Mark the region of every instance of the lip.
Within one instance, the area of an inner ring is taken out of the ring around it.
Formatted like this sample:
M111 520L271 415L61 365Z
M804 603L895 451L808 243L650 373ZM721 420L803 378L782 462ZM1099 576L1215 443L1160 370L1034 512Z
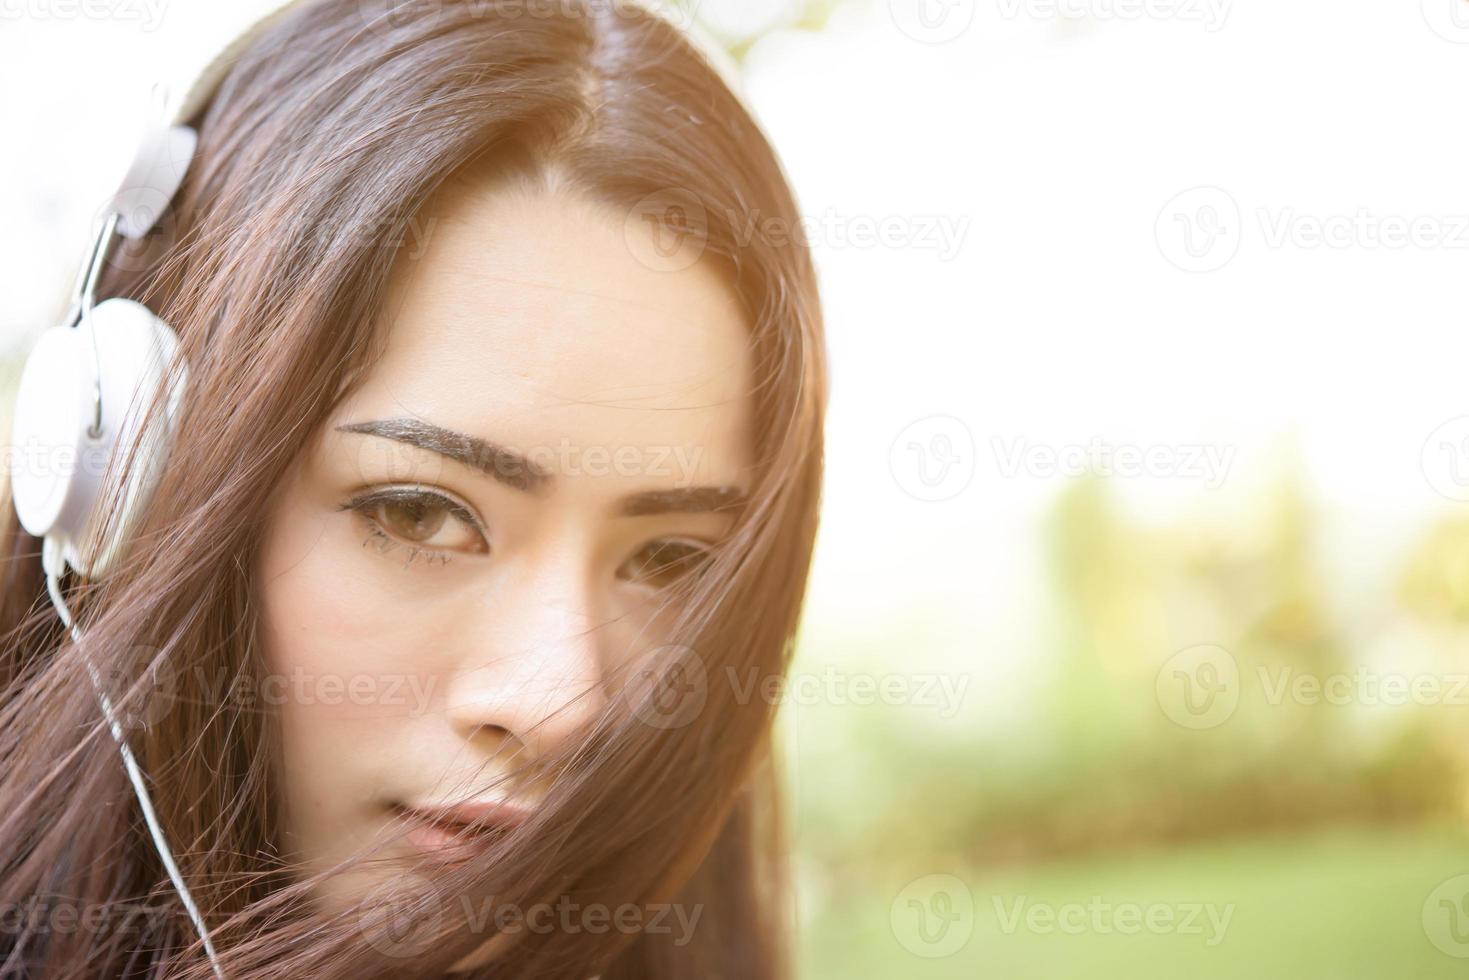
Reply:
M404 841L424 855L448 863L462 863L480 854L526 820L529 814L524 808L501 801L473 801L450 805L429 803L408 805L394 804L393 812L408 819L408 827L403 837Z

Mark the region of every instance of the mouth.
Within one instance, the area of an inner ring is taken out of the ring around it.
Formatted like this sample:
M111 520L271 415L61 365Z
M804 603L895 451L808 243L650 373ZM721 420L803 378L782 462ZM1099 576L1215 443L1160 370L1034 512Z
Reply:
M425 856L447 863L462 863L475 857L502 840L528 817L528 811L500 800L449 805L424 804L408 805L394 802L389 809L408 824L403 840L411 847Z

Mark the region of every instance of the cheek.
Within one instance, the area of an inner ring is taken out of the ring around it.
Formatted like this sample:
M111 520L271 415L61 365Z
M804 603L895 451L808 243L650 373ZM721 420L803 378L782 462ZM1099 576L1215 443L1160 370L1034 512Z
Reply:
M386 589L365 566L378 557L365 551L349 515L332 513L310 499L286 499L273 513L260 551L258 586L265 677L260 686L261 698L279 720L284 768L283 783L295 847L308 853L334 852L345 833L382 802L376 798L413 764L415 735L435 714L435 700L441 696L432 623L412 614L412 606Z
M605 628L608 638L607 651L604 661L603 687L608 697L614 700L639 694L649 664L678 654L679 648L674 647L674 629L679 611L657 596L628 589L613 602L614 614ZM629 694L625 692L630 684L637 689Z
M261 551L260 580L267 671L284 694L282 708L350 725L404 716L403 708L424 707L399 694L406 685L421 691L439 673L438 652L443 650L432 611L414 604L411 596L390 589L372 564L387 565L387 575L398 571L363 547L361 534L348 514L323 513L306 500L286 503L275 516Z

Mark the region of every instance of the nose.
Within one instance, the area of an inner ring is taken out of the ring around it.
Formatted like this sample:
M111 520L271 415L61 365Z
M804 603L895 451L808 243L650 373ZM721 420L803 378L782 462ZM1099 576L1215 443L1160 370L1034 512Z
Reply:
M471 757L480 763L493 758L495 767L507 771L551 756L564 744L579 737L606 709L608 701L604 689L601 625L595 614L589 587L575 571L566 567L537 574L503 575L500 587L477 597L476 612L465 620L463 651L447 689L449 722Z

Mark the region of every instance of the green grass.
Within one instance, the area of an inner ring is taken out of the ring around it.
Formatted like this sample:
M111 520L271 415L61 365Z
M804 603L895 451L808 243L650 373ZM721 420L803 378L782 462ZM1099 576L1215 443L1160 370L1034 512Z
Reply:
M1469 872L1469 837L1449 831L1360 831L1193 846L1137 855L1054 863L1001 872L913 869L912 879L931 871L951 871L964 881L973 897L972 933L963 948L944 958L924 958L907 951L897 938L916 914L901 903L895 931L892 906L907 879L854 892L849 884L822 898L817 881L808 878L808 916L801 935L800 961L802 978L975 978L1001 980L1151 980L1430 980L1469 977L1469 959L1450 957L1431 943L1423 925L1424 902L1442 881ZM1213 906L1217 915L1233 910L1217 944L1207 942L1220 931L1201 917L1194 932L1153 934L1145 926L1132 935L1072 918L1070 930L1002 926L1022 899L1027 907L1158 905L1181 918L1191 905Z

